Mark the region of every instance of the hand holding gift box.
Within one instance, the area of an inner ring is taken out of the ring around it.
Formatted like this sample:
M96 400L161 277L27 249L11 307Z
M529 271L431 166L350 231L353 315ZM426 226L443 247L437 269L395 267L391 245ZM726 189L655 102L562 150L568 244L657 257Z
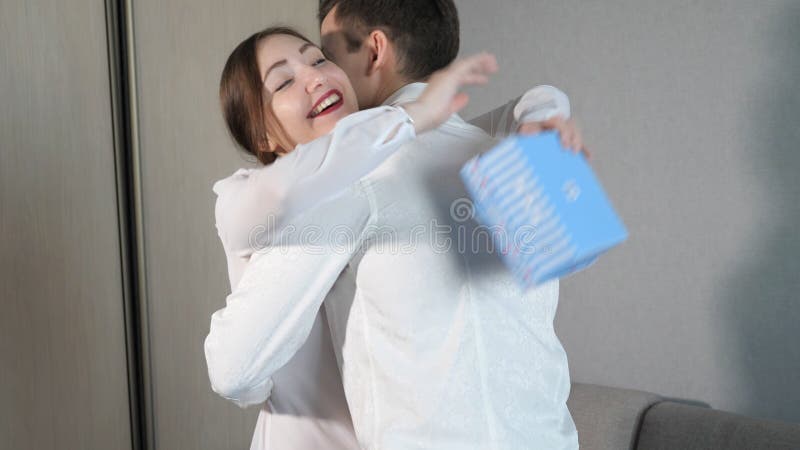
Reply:
M552 131L531 136L512 135L490 151L471 160L462 168L461 176L473 201L477 221L488 227L500 227L504 233L492 233L503 260L523 286L529 287L571 274L591 265L604 252L627 239L627 231L611 205L583 155L566 151L562 148L558 134Z

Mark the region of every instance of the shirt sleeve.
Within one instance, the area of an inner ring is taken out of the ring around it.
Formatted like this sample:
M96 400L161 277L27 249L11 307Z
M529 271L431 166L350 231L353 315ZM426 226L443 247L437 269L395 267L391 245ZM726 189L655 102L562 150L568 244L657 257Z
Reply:
M533 88L520 97L516 98L497 108L470 120L470 123L481 128L491 136L497 138L502 138L515 132L521 123L543 121L555 116L561 115L568 119L571 113L569 99L565 93L555 87L547 85L541 85Z
M404 144L415 137L413 122L402 108L383 106L352 114L339 121L331 133L306 144L299 145L291 152L279 158L271 165L255 169L242 169L215 184L213 189L217 196L215 212L218 233L228 254L245 259L256 250L269 245L278 231L295 215L340 193L347 187L373 170Z
M289 361L300 348L308 337L321 304L342 271L360 247L370 215L369 203L363 195L356 195L354 189L349 189L342 196L293 220L280 234L272 246L254 253L249 261L241 279L227 299L225 307L212 314L209 333L203 343L212 390L242 407L263 403L269 397L272 387L272 375ZM307 227L314 227L313 233L305 233Z

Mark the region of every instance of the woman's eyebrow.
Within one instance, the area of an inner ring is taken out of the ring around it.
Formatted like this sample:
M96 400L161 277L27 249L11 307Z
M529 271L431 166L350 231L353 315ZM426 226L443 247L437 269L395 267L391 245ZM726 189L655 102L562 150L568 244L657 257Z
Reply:
M272 64L267 70L263 78L262 83L265 83L267 79L270 72L274 69L280 66L286 65L287 64L287 60L286 59L282 59Z
M304 53L307 49L312 48L318 48L317 46L311 43L306 43L300 47L299 52L300 54Z
M281 60L277 61L270 66L265 73L263 78L262 83L265 83L268 76L271 71L276 68L283 65L287 64L286 58ZM302 45L298 51L301 55L310 48L318 48L317 46L311 43L306 43Z

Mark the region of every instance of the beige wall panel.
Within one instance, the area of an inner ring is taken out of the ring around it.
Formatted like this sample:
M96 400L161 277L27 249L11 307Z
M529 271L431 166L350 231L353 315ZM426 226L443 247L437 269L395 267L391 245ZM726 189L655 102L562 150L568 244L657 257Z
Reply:
M104 5L102 1L49 1L3 0L0 4L0 296L0 449L130 449L130 435L123 308L119 248Z

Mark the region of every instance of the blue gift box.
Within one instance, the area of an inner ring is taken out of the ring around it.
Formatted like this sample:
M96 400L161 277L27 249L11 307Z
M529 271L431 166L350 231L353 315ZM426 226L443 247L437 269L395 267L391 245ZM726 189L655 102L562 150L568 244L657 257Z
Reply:
M628 234L626 228L616 214L584 156L562 149L557 132L548 132L530 136L511 136L486 153L472 159L461 169L461 176L472 199L476 218L481 225L491 228L494 243L505 263L524 287L530 287L574 273L594 263L602 253L625 240Z

